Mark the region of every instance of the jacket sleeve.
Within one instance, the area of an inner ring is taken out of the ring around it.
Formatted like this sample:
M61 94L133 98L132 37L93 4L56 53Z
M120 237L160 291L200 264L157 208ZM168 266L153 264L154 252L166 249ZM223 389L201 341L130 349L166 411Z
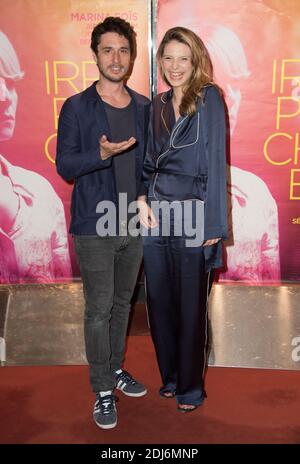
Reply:
M141 179L138 190L137 195L139 196L143 196L148 194L148 189L144 183L143 174L143 168L146 154L148 138L149 124L149 116L151 105L150 100L149 102L146 106L145 104L144 113L144 130L143 134L144 138L143 149L143 159L142 172Z
M205 240L216 238L227 238L227 197L226 174L226 135L225 112L224 104L219 92L213 85L207 89L203 110L203 120L205 135L208 178L207 185L207 192L205 208L204 235Z
M151 104L150 108L148 129L147 138L146 152L143 169L142 179L143 183L146 193L148 192L152 176L155 168L154 149L154 132L153 125L154 127L153 116L153 104Z
M96 170L106 168L111 165L112 159L102 160L100 157L100 153L99 148L82 151L80 128L78 117L74 109L71 99L67 99L61 110L59 117L57 139L56 162L57 171L64 179L69 180L92 172Z

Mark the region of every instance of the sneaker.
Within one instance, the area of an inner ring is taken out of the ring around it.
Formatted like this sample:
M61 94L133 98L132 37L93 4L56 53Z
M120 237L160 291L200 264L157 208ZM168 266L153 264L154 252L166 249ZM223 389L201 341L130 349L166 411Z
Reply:
M117 414L115 402L116 398L114 395L108 395L101 397L99 393L96 396L96 401L94 406L93 417L96 425L103 429L109 429L114 428L117 424Z
M123 370L122 369L122 373L116 374L116 388L122 391L125 395L133 397L138 397L143 396L147 393L147 389L140 383L133 379L133 378L127 371Z

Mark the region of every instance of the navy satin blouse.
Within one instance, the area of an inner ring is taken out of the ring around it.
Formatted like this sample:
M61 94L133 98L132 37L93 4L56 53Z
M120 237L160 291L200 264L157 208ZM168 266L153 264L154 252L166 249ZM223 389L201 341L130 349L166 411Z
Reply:
M170 201L193 199L197 198L203 200L205 205L204 234L204 239L227 238L227 203L226 180L226 131L224 103L219 91L214 85L208 85L203 90L203 98L198 99L196 112L189 116L181 116L175 121L171 90L156 96L153 101L150 116L147 150L144 164L143 175L144 184L148 190L148 198ZM204 248L207 270L222 266L222 256L221 241L215 245Z

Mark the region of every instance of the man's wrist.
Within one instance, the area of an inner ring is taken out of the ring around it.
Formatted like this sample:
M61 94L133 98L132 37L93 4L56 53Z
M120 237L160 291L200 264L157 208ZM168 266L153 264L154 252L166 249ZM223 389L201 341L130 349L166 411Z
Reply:
M111 155L104 151L100 148L100 158L104 161L108 159L108 157L109 159Z

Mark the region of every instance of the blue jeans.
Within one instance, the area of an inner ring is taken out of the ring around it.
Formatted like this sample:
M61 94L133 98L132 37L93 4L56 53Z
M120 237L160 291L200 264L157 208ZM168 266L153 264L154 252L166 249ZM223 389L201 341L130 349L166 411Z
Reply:
M130 235L122 237L78 236L74 236L75 248L81 272L85 302L84 331L86 354L90 369L90 382L94 392L112 390L115 386L115 376L114 372L122 366L124 355L126 334L130 309L130 303L135 286L142 257L142 248L141 237L131 237Z

